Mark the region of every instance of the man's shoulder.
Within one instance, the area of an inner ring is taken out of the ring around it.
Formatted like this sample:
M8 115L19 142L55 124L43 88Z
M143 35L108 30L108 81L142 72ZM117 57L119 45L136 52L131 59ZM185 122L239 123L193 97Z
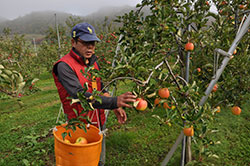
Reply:
M54 69L53 69L57 76L58 71L60 71L60 73L63 72L71 72L72 70L68 64L62 61L58 62L54 67Z

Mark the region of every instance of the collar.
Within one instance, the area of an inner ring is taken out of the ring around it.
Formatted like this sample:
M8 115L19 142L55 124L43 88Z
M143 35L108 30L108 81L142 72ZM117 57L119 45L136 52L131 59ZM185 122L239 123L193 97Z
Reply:
M92 55L90 59L89 57L88 59L80 55L78 51L73 47L72 46L72 51L81 59L82 63L83 63L87 66L93 65L97 60L97 58L95 54ZM86 60L90 61L88 62L90 63L86 64Z

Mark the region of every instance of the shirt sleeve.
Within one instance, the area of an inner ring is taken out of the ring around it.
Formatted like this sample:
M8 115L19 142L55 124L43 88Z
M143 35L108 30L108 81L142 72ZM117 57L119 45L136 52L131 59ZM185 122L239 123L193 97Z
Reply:
M59 62L57 65L57 73L58 79L59 81L68 93L69 95L75 99L77 98L77 93L82 91L84 90L80 83L80 82L74 71L65 63L63 62ZM94 108L105 109L114 109L118 108L117 105L117 97L110 97L100 96L102 99L102 103L96 102L93 105ZM87 92L84 95L87 97L91 96L91 93Z

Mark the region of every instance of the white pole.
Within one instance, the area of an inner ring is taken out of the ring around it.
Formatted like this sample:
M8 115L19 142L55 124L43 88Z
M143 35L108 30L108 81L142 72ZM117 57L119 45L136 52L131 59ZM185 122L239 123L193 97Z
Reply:
M224 58L220 67L216 72L213 80L212 79L208 87L205 92L205 97L204 95L200 101L199 105L202 106L204 106L203 105L207 99L212 90L214 86L217 82L225 68L230 59L230 55L231 57L238 44L244 35L247 31L249 27L250 23L250 13L247 18L242 27L236 36L227 54L229 55Z
M37 57L37 55L36 42L34 37L33 39L34 47L35 54Z
M59 58L61 58L60 50L61 48L60 43L60 39L58 27L56 15L56 12L55 15L55 22L57 34L58 44L59 55L60 53Z

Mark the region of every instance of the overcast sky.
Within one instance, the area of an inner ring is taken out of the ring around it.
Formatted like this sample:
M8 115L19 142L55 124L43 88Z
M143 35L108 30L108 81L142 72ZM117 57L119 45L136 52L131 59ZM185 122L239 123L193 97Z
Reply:
M23 16L30 13L34 11L42 11L46 10L61 11L73 14L75 15L79 15L84 16L92 13L103 7L110 6L121 6L125 5L134 6L142 1L143 0L0 0L0 16L11 20L16 18L20 16Z

